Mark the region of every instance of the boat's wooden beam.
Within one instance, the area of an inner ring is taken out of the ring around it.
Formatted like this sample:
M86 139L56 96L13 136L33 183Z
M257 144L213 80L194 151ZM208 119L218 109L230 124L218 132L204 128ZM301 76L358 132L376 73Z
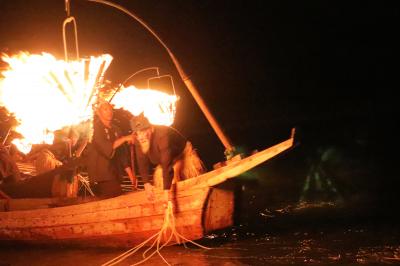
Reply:
M231 169L225 171L220 175L211 178L206 182L210 186L214 186L223 182L228 179L236 177L245 172L266 161L272 158L293 146L293 139L288 139L288 140L278 144L265 150L255 154L246 158L241 161L235 162L231 164L238 167L231 167Z
M232 162L224 166L214 170L206 173L198 177L189 179L177 183L177 189L180 191L191 188L195 187L210 186L214 186L223 182L228 179L233 178L253 168L287 150L293 146L294 138L290 138L284 141L262 151L240 160Z

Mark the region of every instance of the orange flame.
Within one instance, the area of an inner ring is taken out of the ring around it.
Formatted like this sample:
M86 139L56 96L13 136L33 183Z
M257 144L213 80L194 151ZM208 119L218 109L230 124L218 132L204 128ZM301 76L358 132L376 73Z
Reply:
M175 95L169 95L163 92L149 89L138 89L134 86L130 86L123 89L115 95L112 101L116 108L122 108L128 111L134 115L139 115L142 111L147 118L148 118L150 123L157 125L165 125L169 126L173 123L175 115L176 109L176 102L179 98Z
M93 113L91 107L97 98L97 85L113 58L107 54L77 61L66 62L58 59L48 53L34 54L23 52L13 56L3 55L2 59L9 64L9 68L1 73L3 77L0 81L0 105L4 105L9 112L14 113L20 124L15 130L21 134L25 139L14 140L18 148L25 153L29 152L32 144L46 143L51 144L54 138L53 132L66 126L75 125L92 118Z

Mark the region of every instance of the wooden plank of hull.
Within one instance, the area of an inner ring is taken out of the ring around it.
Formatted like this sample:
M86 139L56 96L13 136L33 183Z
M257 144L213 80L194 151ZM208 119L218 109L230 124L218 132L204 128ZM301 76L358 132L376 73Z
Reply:
M31 242L40 243L44 242L65 244L82 242L88 245L99 246L124 246L144 240L156 233L162 227L164 216L164 208L161 202L146 204L160 207L151 209L145 205L141 205L136 203L131 206L117 209L110 209L91 213L81 214L76 206L72 206L45 210L23 211L8 212L8 218L0 217L0 239L13 240L20 240L24 242ZM210 189L201 188L190 191L186 191L179 196L176 204L175 213L178 233L180 231L187 239L197 239L202 237L204 232L202 223L205 201L207 200ZM93 240L98 238L115 239L109 243L107 242L100 242ZM52 210L56 210L58 217L48 213ZM138 210L138 208L142 208L142 213L135 213L132 209ZM71 210L67 211L62 211L71 208L75 209L75 213L71 215ZM35 212L39 212L42 215L32 216ZM131 198L139 193L132 193ZM143 212L148 212L148 215L143 215ZM105 201L115 200L116 198ZM229 226L232 224L228 224L224 226Z
M0 234L2 228L25 228L48 227L79 224L86 224L96 222L105 222L115 220L139 218L164 214L164 208L163 204L165 203L162 193L158 193L156 201L152 202L145 200L140 200L143 195L145 197L144 192L138 192L110 199L83 204L49 209L43 209L24 211L3 212L0 216ZM179 213L191 210L202 209L205 201L208 194L209 188L203 188L199 189L193 189L184 193L180 193L173 202L175 211Z
M117 221L113 221L82 224L34 228L23 228L3 231L2 239L9 240L18 240L23 243L42 244L79 244L83 246L104 246L102 247L118 246L122 247L140 243L149 238L158 232L162 226L164 217L163 215L131 219L124 219ZM189 239L197 239L203 236L203 230L201 220L202 210L196 210L179 213L175 215L177 225L176 230Z
M164 212L163 204L166 203L164 199L163 193L159 191L156 195L156 200L153 202L149 202L146 197L145 192L132 193L125 195L105 200L70 206L56 208L5 212L0 213L0 229L6 227L13 228L49 226L65 225L124 219L125 218L134 218L158 215L162 215ZM202 209L210 188L196 188L178 193L175 200L173 201L174 207L177 212L186 211L192 209Z
M212 188L211 192L208 198L204 215L204 221L203 226L206 233L208 233L218 229L222 229L233 225L234 201L234 192L230 190L225 190L216 188Z
M100 219L85 220L80 217L73 221L69 214L57 218L58 221L53 220L48 222L49 216L43 216L35 223L26 223L20 219L15 220L15 216L10 217L1 221L0 239L11 241L19 241L23 243L38 244L55 244L89 246L118 247L128 247L140 243L152 236L159 231L162 226L164 218L163 209L155 212L148 216L138 215L134 216L116 214L112 213L116 210L110 209L104 217L110 216L108 220ZM195 240L201 238L208 231L227 227L232 225L233 209L233 192L213 188L209 189L195 189L190 196L187 190L183 197L179 197L178 204L181 207L175 212L177 231L183 235L186 239ZM26 211L22 211L19 213L26 213ZM228 202L227 197L231 198ZM129 213L129 207L126 211Z

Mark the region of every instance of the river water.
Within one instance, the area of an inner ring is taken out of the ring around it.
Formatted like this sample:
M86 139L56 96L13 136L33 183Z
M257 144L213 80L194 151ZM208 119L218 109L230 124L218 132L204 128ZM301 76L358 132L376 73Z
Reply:
M351 206L339 201L300 202L266 207L264 200L269 191L262 190L248 182L239 187L242 192L238 210L241 214L235 216L235 226L211 234L195 242L211 249L205 249L191 244L166 247L161 250L161 254L170 265L316 265L383 265L400 264L400 233L399 220L395 214L395 209L382 209L380 205L376 205L372 202L367 204ZM80 249L56 247L32 247L9 246L0 248L0 266L16 266L35 265L40 266L101 265L120 255L127 250L123 249ZM143 249L115 265L132 265L143 260ZM157 254L142 264L144 265L168 265Z
M205 249L189 244L185 246L173 246L162 249L161 254L169 264L174 265L308 265L351 265L360 264L365 265L400 264L400 231L398 225L398 221L377 219L377 217L364 217L366 221L353 220L344 216L331 205L314 205L294 209L289 208L272 211L255 225L239 225L207 236L196 242L212 249ZM0 254L0 266L11 265L15 266L24 265L53 266L82 265L102 265L127 250L101 249L87 249L55 248L2 247ZM132 265L142 260L143 250L116 265ZM160 256L156 255L142 265L167 265Z

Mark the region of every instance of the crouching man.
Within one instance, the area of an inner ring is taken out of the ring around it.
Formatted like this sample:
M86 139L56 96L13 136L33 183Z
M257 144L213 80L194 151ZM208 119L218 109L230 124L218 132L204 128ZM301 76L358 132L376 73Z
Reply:
M192 147L191 143L184 138L179 132L172 128L165 126L151 125L147 118L142 114L132 118L130 122L132 133L132 138L134 153L136 156L139 174L142 178L147 196L150 201L154 199L154 187L166 190L170 190L173 183L200 175L205 172L204 166L196 152ZM153 178L154 186L150 184L150 175L153 174ZM150 166L156 166L154 172L150 173Z

